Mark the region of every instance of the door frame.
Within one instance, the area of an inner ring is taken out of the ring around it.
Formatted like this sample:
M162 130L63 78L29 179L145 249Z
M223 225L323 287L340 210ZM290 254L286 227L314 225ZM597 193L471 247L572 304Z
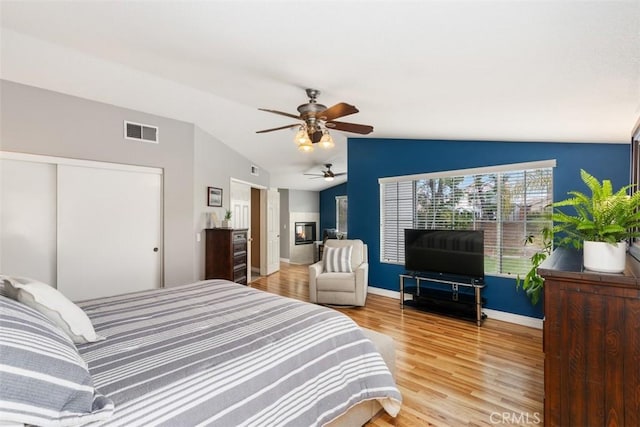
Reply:
M231 188L231 183L243 184L260 191L260 253L260 274L263 275L262 271L266 271L266 259L265 257L267 248L264 245L266 237L266 231L267 223L266 214L263 214L263 204L266 203L266 192L269 187L260 184L232 177L230 177L229 185L229 189ZM252 279L251 274L250 261L247 270L247 283L249 284ZM251 242L248 242L248 251L247 255L249 261L251 258ZM231 191L229 191L229 206L232 206ZM252 238L251 234L253 230L249 229L250 234L249 238ZM249 215L251 216L252 209L249 209ZM249 225L251 222L251 217L249 217Z

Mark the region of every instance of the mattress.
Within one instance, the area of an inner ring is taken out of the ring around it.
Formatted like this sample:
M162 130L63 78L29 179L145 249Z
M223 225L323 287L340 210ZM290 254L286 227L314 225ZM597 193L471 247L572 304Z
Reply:
M92 320L97 333L108 338L104 341L78 345L79 352L88 365L96 388L115 402L114 416L99 425L120 426L144 425L281 426L319 426L330 422L358 403L375 399L393 417L400 410L401 396L387 367L372 343L350 318L332 309L279 296L223 280L210 280L183 286L116 296L78 303Z

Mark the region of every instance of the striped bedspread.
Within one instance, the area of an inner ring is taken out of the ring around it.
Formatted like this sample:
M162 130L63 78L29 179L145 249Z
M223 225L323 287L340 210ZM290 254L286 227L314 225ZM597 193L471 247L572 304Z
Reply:
M313 426L328 423L359 402L377 398L388 413L395 416L400 407L401 396L381 356L352 320L334 310L267 293L223 280L209 280L179 287L122 295L79 303L91 318L98 334L108 337L105 341L78 345L79 351L88 364L96 388L115 402L115 414L103 425L126 426L193 426L197 425L228 426Z

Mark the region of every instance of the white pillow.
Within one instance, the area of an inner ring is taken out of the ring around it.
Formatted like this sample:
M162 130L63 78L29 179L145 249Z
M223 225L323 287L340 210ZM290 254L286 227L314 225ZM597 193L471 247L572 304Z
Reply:
M0 276L0 296L2 296L15 300L17 300L17 290L10 286L10 284L9 280L7 276ZM3 427L1 423L0 427Z
M24 277L4 276L6 286L13 289L8 293L16 300L38 311L58 326L77 344L99 341L106 339L96 334L92 324L86 313L57 290L49 285L38 281Z
M343 247L326 247L323 252L324 264L324 272L341 272L350 273L352 272L351 261L353 246L345 246Z

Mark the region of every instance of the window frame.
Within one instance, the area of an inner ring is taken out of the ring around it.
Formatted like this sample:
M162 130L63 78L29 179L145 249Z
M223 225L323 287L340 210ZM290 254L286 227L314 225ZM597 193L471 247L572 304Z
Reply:
M346 235L348 232L348 227L344 231L340 229L340 202L344 200L347 204L347 211L345 221L344 220L345 225L347 224L348 216L348 196L346 195L339 195L335 197L336 220L336 229L337 229L339 233L343 233Z
M517 163L463 169L442 171L408 175L391 177L379 178L380 204L379 210L380 214L380 244L379 257L380 263L396 265L404 265L403 261L390 260L383 257L386 253L385 240L386 217L385 204L385 185L391 183L412 182L413 196L415 201L415 194L416 182L420 180L437 179L474 175L478 175L525 171L535 169L556 168L556 159L550 159L541 161ZM519 273L489 272L486 275L500 277L513 278ZM398 231L402 227L400 224L403 219L398 216L398 227L395 234L397 238L396 243L399 252L400 248ZM413 227L417 222L415 205L412 210ZM499 249L500 256L503 256L504 250L509 248L502 246ZM553 180L549 196L553 202ZM393 205L393 199L390 204ZM395 205L398 206L397 200Z

